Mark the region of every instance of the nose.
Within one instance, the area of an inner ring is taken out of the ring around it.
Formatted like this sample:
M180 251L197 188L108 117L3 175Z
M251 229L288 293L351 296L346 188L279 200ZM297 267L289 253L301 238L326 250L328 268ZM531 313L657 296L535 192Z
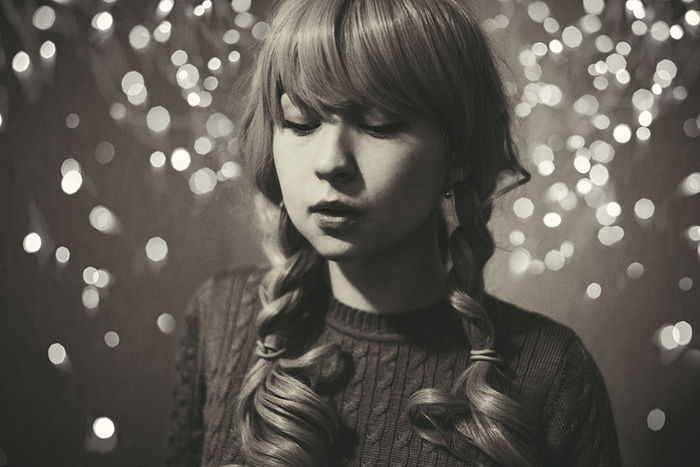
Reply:
M340 123L338 124L327 124L323 125L323 133L321 139L321 144L316 158L314 170L317 177L322 180L325 180L332 184L342 183L352 179L355 176L357 169L354 157L351 130L344 124Z

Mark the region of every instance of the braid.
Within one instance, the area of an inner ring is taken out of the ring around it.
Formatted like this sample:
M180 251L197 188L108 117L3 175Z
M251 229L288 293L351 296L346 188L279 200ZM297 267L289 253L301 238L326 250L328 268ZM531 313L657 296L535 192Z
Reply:
M524 408L499 390L493 383L502 383L506 376L493 367L493 362L478 360L472 362L466 370L457 378L450 392L433 388L418 391L411 396L408 402L409 420L422 438L452 450L452 443L448 442L457 432L465 437L495 461L503 465L524 466L535 465L534 436L534 426ZM455 210L459 223L450 235L449 244L452 267L448 276L449 300L453 308L463 315L463 327L473 350L493 350L495 342L494 327L481 303L484 295L483 268L495 249L493 240L486 226L491 212L490 202L479 206L477 195L467 192L466 183L456 187Z
M247 373L238 400L238 414L243 449L249 465L284 466L327 465L340 428L339 418L330 404L313 391L310 379L310 369L328 354L339 351L337 345L324 345L305 351L305 337L309 335L310 310L305 307L305 297L312 288L310 284L320 270L321 258L301 237L291 224L283 208L280 220L280 246L287 259L272 269L266 276L261 286L260 295L263 307L256 319L256 328L259 342L280 341L284 348L281 356L258 359Z

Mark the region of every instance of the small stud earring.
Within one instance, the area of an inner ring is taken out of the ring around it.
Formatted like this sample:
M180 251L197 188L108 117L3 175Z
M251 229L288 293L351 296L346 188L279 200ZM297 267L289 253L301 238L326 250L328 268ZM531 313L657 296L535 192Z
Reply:
M450 199L452 198L452 190L448 190L443 194L444 198L449 200Z

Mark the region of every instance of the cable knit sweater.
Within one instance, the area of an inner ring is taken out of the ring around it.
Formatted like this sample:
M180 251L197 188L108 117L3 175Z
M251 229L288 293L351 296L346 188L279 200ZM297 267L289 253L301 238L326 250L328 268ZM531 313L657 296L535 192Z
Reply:
M344 431L334 464L352 466L496 466L482 451L465 441L457 446L459 457L420 438L411 428L404 414L407 398L418 389L433 387L448 389L469 364L469 342L461 326L457 312L444 301L423 309L388 315L356 310L331 298L324 305L326 311L319 343L338 343L351 358L352 371L343 385L326 395L341 415ZM258 267L221 272L202 285L187 310L177 362L173 409L166 444L166 465L213 466L245 463L238 440L234 411L236 397L247 370L255 359L254 317L259 308L258 287L264 271ZM511 381L505 392L529 408L535 416L541 436L539 450L542 466L620 466L615 427L604 383L594 362L578 338L570 329L547 318L521 309L487 294L484 304L496 329L496 348L501 354Z

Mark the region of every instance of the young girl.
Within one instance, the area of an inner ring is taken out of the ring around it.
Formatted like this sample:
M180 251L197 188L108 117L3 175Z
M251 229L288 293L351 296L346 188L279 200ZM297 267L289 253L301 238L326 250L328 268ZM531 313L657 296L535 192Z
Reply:
M510 133L507 100L487 43L474 20L456 0L287 0L278 7L258 57L247 106L242 116L240 140L243 155L254 165L257 187L279 212L278 256L271 255L272 268L242 268L218 274L201 287L188 312L180 356L167 463L175 465L325 466L329 465L434 466L612 466L619 465L616 433L604 384L592 359L574 333L562 325L485 294L482 272L495 247L487 226L495 197L529 180L529 173L518 163ZM522 177L496 193L497 181L508 174Z

